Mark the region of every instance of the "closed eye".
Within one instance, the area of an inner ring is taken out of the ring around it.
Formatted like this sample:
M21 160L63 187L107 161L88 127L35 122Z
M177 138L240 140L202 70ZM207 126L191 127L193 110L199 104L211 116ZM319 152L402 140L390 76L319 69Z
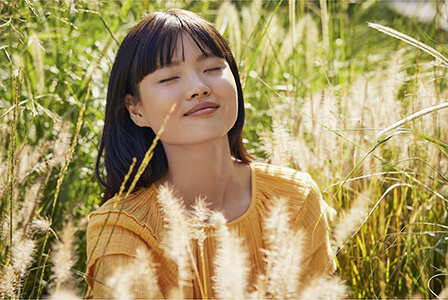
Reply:
M180 78L176 76L177 77L172 77L160 80L159 83L163 83L171 81Z
M203 72L207 72L220 71L224 68L220 67L216 67L214 68L207 69Z

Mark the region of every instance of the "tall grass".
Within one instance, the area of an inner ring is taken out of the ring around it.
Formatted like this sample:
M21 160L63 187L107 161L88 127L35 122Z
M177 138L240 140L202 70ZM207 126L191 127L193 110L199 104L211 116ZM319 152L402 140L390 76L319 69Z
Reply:
M114 1L104 2L82 1L2 1L0 9L0 206L1 237L0 242L0 294L2 298L39 298L52 294L56 298L65 293L81 296L84 289L86 216L99 205L102 193L94 179L94 165L100 137L108 76L119 42L144 12L171 7L190 9L215 22L219 30L229 39L243 78L247 118L244 140L249 151L272 162L309 172L322 188L324 197L338 211L338 218L332 228L333 244L338 267L337 273L349 287L349 293L340 281L317 281L302 290L302 297L315 294L317 288L325 286L338 297L365 298L404 298L419 294L426 298L446 295L447 269L448 132L446 46L448 36L440 24L447 7L443 1L430 2L437 14L434 22L422 23L415 18L399 15L384 1L282 1L226 2L186 1ZM288 288L277 290L275 285L263 285L269 293L260 288L254 297L288 296ZM217 277L224 297L236 297L245 291L230 296L223 293L230 283ZM221 226L222 239L232 239ZM217 227L223 222L215 215ZM228 274L224 264L220 274ZM223 261L227 252L222 249ZM121 295L129 295L124 288Z

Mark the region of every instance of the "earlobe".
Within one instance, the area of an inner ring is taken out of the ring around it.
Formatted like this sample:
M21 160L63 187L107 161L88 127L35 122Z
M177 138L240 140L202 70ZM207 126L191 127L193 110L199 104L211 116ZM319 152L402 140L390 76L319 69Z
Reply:
M140 113L139 108L139 103L137 99L133 96L129 94L126 94L125 99L125 105L129 113L130 117L135 124L140 127L143 127L142 121L143 115Z

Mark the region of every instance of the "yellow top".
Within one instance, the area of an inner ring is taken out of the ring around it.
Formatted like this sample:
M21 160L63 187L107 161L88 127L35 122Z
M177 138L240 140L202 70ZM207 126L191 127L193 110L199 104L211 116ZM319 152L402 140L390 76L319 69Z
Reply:
M291 227L304 232L304 246L302 251L301 282L305 282L314 275L331 274L336 270L328 235L328 229L335 213L322 199L321 193L309 174L282 167L260 163L251 163L251 176L252 200L247 210L242 216L226 224L229 230L236 232L248 247L250 268L249 281L252 287L256 282L258 275L264 273L265 268L264 253L258 249L265 249L262 235L264 219L271 202L281 196L287 199L293 223ZM117 205L112 201L108 201L97 210L90 214L87 232L87 281L90 286L87 297L107 298L114 293L113 289L102 284L114 271L117 266L124 266L135 261L138 247L150 249L156 272L158 284L156 298L166 298L171 288L177 286L177 268L175 263L166 256L161 238L165 231L160 205L157 200L158 189L154 184L148 188L142 188L130 195L124 204L121 214L119 212L122 202ZM206 227L208 236L204 243L208 293L209 297L214 295L212 288L213 262L216 252L216 242L212 236L213 226ZM196 276L192 276L192 283L185 293L186 298L202 298ZM147 285L136 282L132 285L132 291L136 298L147 298L148 292ZM202 265L198 269L201 273L204 269ZM193 255L197 255L198 251L193 249ZM196 257L195 262L200 262Z

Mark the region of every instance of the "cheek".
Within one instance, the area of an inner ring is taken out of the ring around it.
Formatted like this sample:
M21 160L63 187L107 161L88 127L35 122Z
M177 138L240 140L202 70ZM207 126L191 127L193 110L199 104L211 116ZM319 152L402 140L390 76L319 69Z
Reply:
M232 101L235 106L236 113L238 110L238 104L239 106L238 99L238 94L236 84L232 75L232 81L229 82L228 93L229 100L230 99L232 99Z
M144 106L145 106L143 113L144 118L147 126L152 128L155 133L157 133L162 125L164 120L170 109L169 103L164 103L163 101L159 101L152 99L152 101L147 101Z
M227 100L228 98L228 104L227 104L229 109L227 113L227 116L229 124L228 125L232 126L235 124L238 117L238 110L239 106L238 99L238 95L237 90L235 84L231 82L226 89L226 94L225 96Z
M230 69L226 69L226 70L221 79L222 80L221 85L229 98L232 97L232 99L236 99L237 97L237 89L235 80L232 73Z

